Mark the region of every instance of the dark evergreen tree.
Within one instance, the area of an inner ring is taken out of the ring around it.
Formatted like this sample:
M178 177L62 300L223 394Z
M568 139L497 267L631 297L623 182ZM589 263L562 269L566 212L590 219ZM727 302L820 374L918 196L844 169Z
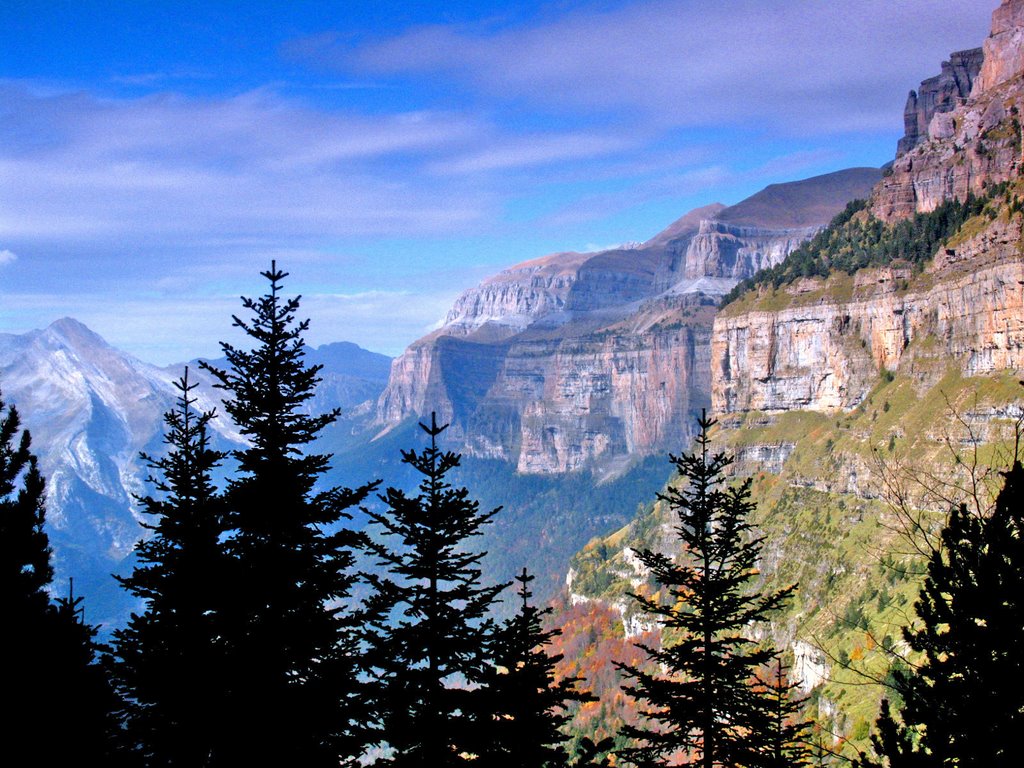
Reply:
M188 369L176 384L179 394L177 407L165 414L167 454L158 458L142 455L154 475L148 479L162 496L140 497L141 509L155 521L142 524L154 534L135 548L139 564L121 584L136 597L145 601L145 610L132 616L127 626L114 634L112 668L126 706L126 722L122 734L126 749L148 766L197 766L210 764L217 756L222 714L228 704L220 672L227 659L219 625L225 599L229 562L220 538L225 533L223 504L215 489L211 475L226 455L211 448L207 429L214 412L196 412L192 392L198 385L188 381Z
M487 663L487 645L494 628L488 614L506 584L483 586L479 564L485 553L469 551L468 545L499 509L484 513L464 488L454 488L446 476L459 465L460 456L438 448L437 439L445 429L432 414L430 426L420 425L430 437L430 446L421 452L403 451L403 461L423 476L415 497L393 487L380 497L388 509L368 512L372 524L387 536L368 545L387 573L369 577L374 588L370 609L379 617L369 638L374 680L379 689L380 741L391 747L392 755L378 759L377 765L445 768L477 759L478 739L473 736L473 724L480 712L479 700L487 691L476 687L484 680Z
M0 401L0 605L4 605L5 629L0 634L0 657L6 662L1 689L6 706L0 720L0 748L7 761L35 765L102 764L113 723L114 700L103 670L96 662L95 629L82 621L81 599L73 596L51 603L47 589L53 578L49 542L45 527L45 484L32 451L29 431L22 431L18 411Z
M480 718L474 732L482 741L477 749L482 764L495 768L554 768L567 765L569 756L563 744L569 739L562 729L571 719L566 707L568 701L594 701L594 697L576 688L577 678L556 679L555 668L562 655L549 655L544 648L561 633L558 629L544 630L542 620L552 609L539 609L530 603L529 583L535 579L524 569L516 578L520 600L519 612L500 627L489 644L492 665L487 669L483 682Z
M645 720L639 727L627 726L622 732L639 745L619 752L622 757L638 766L660 766L670 759L686 757L705 768L759 765L769 733L765 693L756 682L756 674L776 655L774 650L752 639L753 630L784 605L795 587L761 594L753 589L763 539L754 536L747 516L753 511L749 479L736 486L725 486L723 473L733 460L723 453L709 454L709 431L716 422L702 415L695 453L669 457L686 483L672 486L658 497L680 517L675 531L683 547L677 563L669 556L649 550L635 552L660 587L661 597L632 596L665 629L665 643L659 648L639 645L662 671L655 674L630 665L619 665L635 682L624 689L646 707L641 711Z
M583 737L580 741L572 764L573 768L609 768L612 764L612 752L615 740L613 737L607 737L595 743L590 737Z
M295 321L300 298L281 298L281 281L288 275L274 265L262 275L270 284L268 293L257 299L242 298L252 319L233 321L255 344L250 351L223 342L227 371L205 364L226 394L224 406L249 446L233 453L239 472L226 489L226 548L235 565L230 598L223 609L221 628L229 659L222 672L229 679L230 700L219 722L225 736L217 765L271 765L336 766L361 754L367 715L359 671L360 657L356 632L363 618L347 606L355 579L353 550L362 539L345 524L350 517L346 510L364 499L375 485L353 489L315 487L329 466L329 456L307 452L307 447L338 415L338 411L310 416L309 409L321 366L306 366L303 336L310 321Z
M1024 470L1017 461L1008 472L991 516L980 517L962 506L954 510L941 536L942 547L930 556L925 580L914 608L921 624L904 629L904 639L921 657L919 665L908 671L897 670L892 676L894 688L903 702L897 721L888 702L884 702L873 739L875 757L861 756L862 765L898 768L925 766L974 766L992 768L1020 765L1020 733L1024 725Z
M787 671L780 657L776 657L774 665L771 665L767 679L761 679L764 693L762 701L766 726L763 731L758 759L753 765L763 768L796 768L811 764L812 751L808 741L812 724L800 716L800 709L807 699L795 693L799 685L788 680Z

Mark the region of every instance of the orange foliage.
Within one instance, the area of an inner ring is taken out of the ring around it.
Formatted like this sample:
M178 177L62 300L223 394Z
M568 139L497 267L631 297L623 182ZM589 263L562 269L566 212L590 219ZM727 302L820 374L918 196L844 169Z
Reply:
M550 624L563 630L561 636L554 639L550 651L564 656L555 669L557 677L580 677L582 681L579 687L597 697L597 701L573 707L573 718L570 727L574 734L590 737L596 741L616 734L624 723L637 724L637 703L622 691L623 675L615 666L615 661L643 667L646 662L646 654L634 645L638 641L656 647L659 641L656 633L647 633L640 637L625 640L619 612L601 603L590 602L572 606L562 602L550 617Z

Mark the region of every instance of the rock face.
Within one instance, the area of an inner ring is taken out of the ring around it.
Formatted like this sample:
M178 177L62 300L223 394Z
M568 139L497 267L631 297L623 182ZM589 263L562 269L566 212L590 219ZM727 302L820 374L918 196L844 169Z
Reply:
M642 245L599 252L555 254L511 267L460 296L441 329L416 342L393 362L389 384L377 403L377 423L383 432L406 419L435 411L452 425L450 433L470 455L513 461L521 472L563 472L589 467L614 474L633 458L676 448L688 438L697 414L710 403L709 356L711 323L717 299L743 278L776 263L823 226L852 199L865 196L881 174L877 169L853 169L793 183L774 185L730 208L717 204L694 210Z
M791 306L780 310L731 314L727 309L715 322L712 343L712 408L717 414L756 410L774 412L793 410L832 411L856 407L877 382L880 371L901 369L915 341L936 340L928 355L958 361L964 375L973 376L1004 370L1024 370L1024 262L1021 257L1020 219L992 223L990 227L939 258L924 274L914 279L909 268L894 267L860 271L854 279L844 276L826 286L821 279L805 281L790 287Z
M1008 0L993 13L993 32L983 45L984 61L964 100L963 95L975 52L956 53L944 67L944 74L936 78L934 113L921 105L913 111L916 117L908 122L907 135L901 143L902 151L872 196L871 211L880 218L889 221L932 209L948 198L964 199L968 194L980 194L986 185L1003 182L1019 175L1021 160L1021 136L1020 107L1024 97L1024 1Z
M905 135L898 141L896 157L902 156L929 138L929 127L935 114L950 112L965 101L971 93L972 87L982 68L983 48L977 48L951 53L950 60L942 63L940 75L922 81L918 91L910 91L904 112Z
M991 34L984 44L984 63L976 84L977 92L973 95L979 95L1020 74L1024 69L1024 5L1018 0L1003 0L999 8L993 12Z
M712 340L712 401L715 412L810 410L829 411L855 407L878 380L879 371L904 368L927 339L933 346L927 354L958 362L964 376L1024 369L1024 263L1020 213L1007 209L976 226L973 234L941 252L921 276L899 265L829 278L797 281L767 303L757 301L745 311L726 308L715 321ZM933 112L925 139L894 162L891 173L877 185L870 200L869 212L888 221L931 210L949 198L962 199L993 184L1019 179L1021 168L1020 110L1024 104L1024 0L1006 2L994 13L992 34L984 45L985 61L968 98L948 111ZM936 83L954 81L955 67L948 63Z

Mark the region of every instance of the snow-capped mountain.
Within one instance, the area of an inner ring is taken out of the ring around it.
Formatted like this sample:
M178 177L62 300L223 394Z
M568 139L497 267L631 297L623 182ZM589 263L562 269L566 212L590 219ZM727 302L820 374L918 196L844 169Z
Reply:
M75 592L89 595L90 621L104 621L123 611L124 598L108 574L122 568L143 531L134 495L145 492L147 472L139 452L158 453L162 450L163 414L174 405L177 393L172 383L182 375L184 365L161 368L143 362L111 346L76 319L64 318L45 328L20 335L0 334L0 391L5 402L15 404L32 436L32 445L48 483L47 514L57 571L54 587L59 594L67 593L69 576L75 578ZM386 382L390 359L342 342L309 351L310 362L324 364L322 392L311 408L351 407L377 396ZM198 408L223 410L208 376L191 363L189 376L200 381ZM213 420L214 439L225 448L241 441L226 417Z

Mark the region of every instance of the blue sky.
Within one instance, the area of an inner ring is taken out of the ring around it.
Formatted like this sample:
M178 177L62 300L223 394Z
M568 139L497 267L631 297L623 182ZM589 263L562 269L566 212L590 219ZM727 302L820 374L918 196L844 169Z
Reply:
M262 292L258 271L275 259L292 274L286 288L303 294L312 344L345 339L392 355L433 327L459 292L507 265L557 250L587 250L648 238L693 207L715 201L733 203L769 184L892 159L907 91L934 73L951 51L982 44L996 0L721 1L391 2L97 2L4 0L0 10L0 332L23 332L69 314L148 362L168 363L218 352L217 340L234 339L229 323L240 296Z

